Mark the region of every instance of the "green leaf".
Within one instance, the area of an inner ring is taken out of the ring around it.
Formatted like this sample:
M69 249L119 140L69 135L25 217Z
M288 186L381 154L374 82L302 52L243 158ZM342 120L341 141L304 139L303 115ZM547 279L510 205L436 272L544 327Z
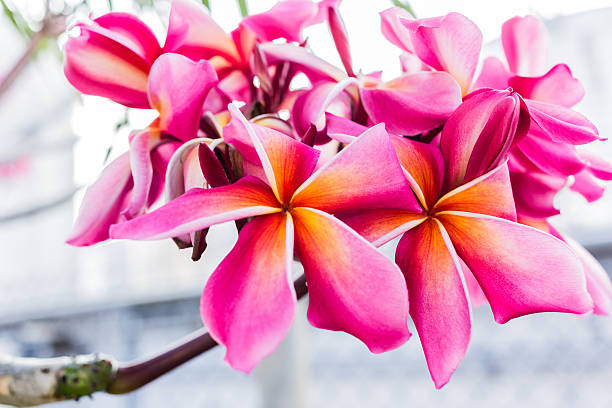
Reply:
M247 1L245 0L237 0L241 15L244 18L248 16L249 15Z
M415 18L417 18L415 13L411 5L405 0L391 0L393 4L397 7L399 7L405 10Z
M210 4L209 0L202 0L203 5L206 7L207 7L208 10L210 10Z

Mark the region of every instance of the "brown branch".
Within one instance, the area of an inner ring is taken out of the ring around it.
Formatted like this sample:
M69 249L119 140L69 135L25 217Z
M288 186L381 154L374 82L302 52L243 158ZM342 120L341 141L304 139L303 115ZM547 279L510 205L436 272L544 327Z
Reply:
M59 357L50 359L18 358L7 356L0 356L0 403L15 406L34 406L69 399L78 399L96 392L106 392L110 394L124 394L135 390L153 381L168 372L218 345L208 332L202 329L195 332L158 354L143 360L119 364L110 357L95 355L88 355L72 357ZM294 281L295 290L298 300L308 294L304 275Z

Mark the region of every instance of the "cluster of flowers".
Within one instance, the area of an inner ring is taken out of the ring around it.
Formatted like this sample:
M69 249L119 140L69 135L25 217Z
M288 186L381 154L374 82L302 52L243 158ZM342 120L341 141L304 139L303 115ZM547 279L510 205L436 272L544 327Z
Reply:
M411 336L406 323L410 314L418 333L435 386L445 385L467 350L471 330L471 306L489 303L497 322L540 311L607 314L611 307L612 287L604 270L582 247L553 228L547 218L558 213L551 202L557 192L572 181L571 188L593 201L603 194L597 179L612 180L612 166L576 147L600 139L594 125L571 108L585 93L566 65L558 64L546 71L546 33L543 23L533 17L513 18L503 25L502 42L507 62L488 57L475 79L482 42L481 32L468 18L456 13L437 18L415 19L402 9L392 8L381 13L383 35L401 50L402 76L384 83L379 73L361 74L353 69L347 34L338 11L338 0L285 0L264 13L249 16L231 33L224 32L198 2L173 0L164 47L145 24L130 14L110 13L78 26L79 34L70 38L65 47L65 75L81 93L106 97L130 108L157 109L159 116L147 128L130 134L130 150L110 163L87 192L69 243L85 247L110 238L143 240L173 238L180 248L193 247L192 257L197 260L205 249L209 226L234 220L239 233L238 241L207 282L201 301L201 315L213 338L227 348L226 361L236 369L248 371L278 346L294 319L296 296L290 277L294 256L303 264L309 292L308 320L315 327L346 332L360 339L375 354L399 347ZM301 33L306 26L326 22L345 69L339 69L311 53ZM401 235L393 263L375 248ZM310 80L308 89L293 89L292 79L301 72ZM150 212L149 208L162 199L166 204Z

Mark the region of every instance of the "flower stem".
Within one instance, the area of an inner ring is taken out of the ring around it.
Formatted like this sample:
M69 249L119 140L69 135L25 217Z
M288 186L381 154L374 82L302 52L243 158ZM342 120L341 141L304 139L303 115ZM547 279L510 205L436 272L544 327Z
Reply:
M237 0L241 15L244 18L248 16L249 15L247 1L245 0Z

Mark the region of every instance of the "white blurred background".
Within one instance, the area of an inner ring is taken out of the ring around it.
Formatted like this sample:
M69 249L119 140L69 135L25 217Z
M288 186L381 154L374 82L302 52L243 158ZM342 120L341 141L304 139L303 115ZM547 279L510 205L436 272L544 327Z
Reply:
M212 229L203 262L194 263L170 241L139 243L118 242L78 249L65 244L83 189L99 175L110 147L114 156L126 150L128 130L145 126L154 115L146 111L129 110L100 98L78 96L62 76L60 54L52 43L38 54L0 99L0 352L29 356L46 356L101 351L125 360L142 356L201 326L197 301L208 275L237 239L231 228L222 225ZM608 407L612 405L612 318L578 317L546 314L521 318L502 326L495 324L487 306L475 311L473 337L468 354L449 384L439 392L432 387L417 335L397 351L377 356L369 354L362 344L347 335L315 330L307 325L302 302L291 334L279 350L249 376L233 371L222 362L223 349L214 350L131 395L115 397L100 395L78 403L85 407L321 407L458 407ZM480 26L487 44L482 54L500 54L498 39L502 22L516 15L534 14L544 19L551 32L550 63L567 62L588 92L577 108L595 123L603 136L612 135L612 54L609 50L612 34L612 2L603 0L557 1L412 0L411 4L419 17L431 17L458 10ZM380 35L379 12L391 6L387 0L344 0L340 9L348 29L355 67L367 72L383 69L387 79L399 74L398 51ZM581 196L563 192L556 202L562 213L554 223L583 243L612 271L612 191L590 206ZM0 79L13 65L28 44L3 15L0 19ZM131 0L112 0L115 10L137 12L158 34L162 43L169 5L162 0L141 7ZM341 66L325 25L318 25L305 31L312 49L322 57ZM229 32L239 21L238 9L232 0L211 0L212 16ZM33 22L40 18L42 0L5 0ZM250 13L265 11L274 4L274 0L250 0ZM89 0L94 17L108 11L108 0ZM612 161L612 142L599 142L592 148ZM129 124L116 131L116 125L127 116ZM72 401L57 406L77 406Z

